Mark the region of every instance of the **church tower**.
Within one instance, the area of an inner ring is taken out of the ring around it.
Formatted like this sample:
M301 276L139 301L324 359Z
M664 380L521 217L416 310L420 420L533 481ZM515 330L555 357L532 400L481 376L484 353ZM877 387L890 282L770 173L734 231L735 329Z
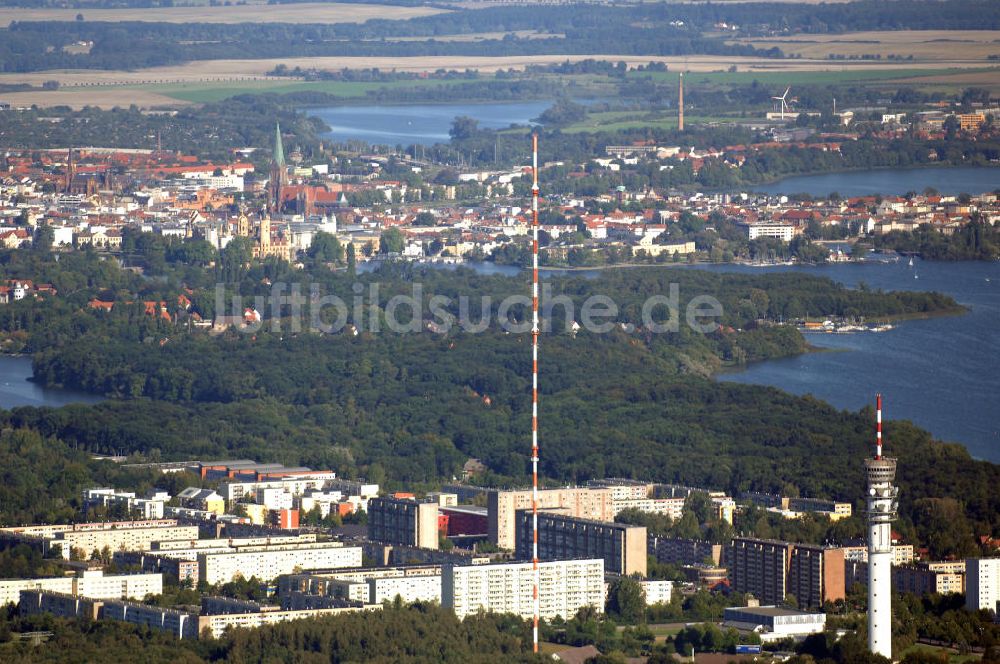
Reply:
M270 254L269 253L271 242L271 221L269 216L265 214L261 219L259 225L259 255L262 258Z
M280 127L276 122L276 130L272 162L269 176L268 197L268 211L274 214L280 214L282 189L288 184L287 172Z
M250 228L250 222L249 218L244 210L241 210L238 220L237 229L237 235L240 237L249 237L251 233Z
M73 149L71 146L68 150L66 172L65 176L64 189L65 193L70 193L75 172L75 165L74 160Z

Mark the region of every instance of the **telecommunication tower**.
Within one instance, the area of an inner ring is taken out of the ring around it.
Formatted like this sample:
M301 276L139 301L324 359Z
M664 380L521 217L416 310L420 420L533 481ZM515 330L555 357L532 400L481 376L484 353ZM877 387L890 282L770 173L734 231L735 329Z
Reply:
M891 522L896 519L898 500L898 488L893 484L896 471L896 459L882 456L882 399L880 393L876 398L876 452L874 458L865 459L868 488L867 499L868 541L868 642L870 652L892 659L891 629L892 621L891 584L892 545Z

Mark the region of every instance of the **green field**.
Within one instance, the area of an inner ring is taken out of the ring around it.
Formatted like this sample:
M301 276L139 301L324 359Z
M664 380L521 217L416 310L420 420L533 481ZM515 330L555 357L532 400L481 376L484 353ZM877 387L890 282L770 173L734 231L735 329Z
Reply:
M650 113L641 111L610 111L589 113L586 119L582 121L563 128L563 133L579 133L605 131L614 131L639 128L674 129L677 125L677 118L676 111L663 111ZM697 124L704 124L714 122L733 122L740 118L734 117L695 115L688 114L685 119L686 123Z
M975 69L944 68L940 69L872 69L834 71L715 72L702 73L694 72L686 74L685 86L704 84L717 85L745 85L757 81L762 84L779 86L798 85L826 85L859 82L872 82L985 71L991 71L991 68ZM630 72L629 76L635 78L652 77L653 81L660 82L665 81L676 82L678 71L666 72Z
M119 86L108 86L104 89L111 88L149 92L163 95L182 101L197 103L217 102L237 95L265 93L283 94L301 92L320 92L341 98L357 98L366 96L369 92L404 88L430 88L454 85L481 79L465 78L454 79L421 79L375 82L313 81L292 80L288 81L265 80L253 81L230 81L150 84ZM88 92L102 89L95 86L87 88Z

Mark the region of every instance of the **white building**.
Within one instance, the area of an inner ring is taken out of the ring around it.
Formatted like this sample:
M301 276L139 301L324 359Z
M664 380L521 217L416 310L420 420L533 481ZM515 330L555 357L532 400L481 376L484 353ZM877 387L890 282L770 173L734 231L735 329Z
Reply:
M512 613L527 619L534 615L533 591L534 573L531 561L482 565L447 565L442 569L442 606L452 608L459 619L483 611L498 613ZM569 619L582 607L589 606L602 613L604 604L604 561L599 559L540 562L539 609L540 618L550 619L559 616Z
M685 498L650 498L613 500L612 509L615 515L623 510L632 509L647 513L666 515L675 520L680 519L683 515Z
M207 630L215 638L221 638L228 628L241 628L252 629L289 621L348 613L363 610L376 610L380 608L372 606L363 608L352 607L344 608L266 611L238 614L203 615L196 617L199 635Z
M725 608L724 613L724 626L757 633L764 643L775 641L790 637L797 638L823 632L825 628L826 615L820 612L814 613L773 606L760 606L756 607L743 607Z
M133 516L144 519L162 519L164 515L164 507L171 497L167 492L157 492L146 498L140 498L131 492L119 492L109 488L96 488L83 491L84 503L87 508L98 505L109 507L115 505L122 505Z
M94 550L101 551L106 547L112 551L148 551L152 542L164 540L198 540L198 526L179 526L177 521L172 519L151 520L26 526L0 529L8 538L42 545L43 555L49 555L54 547L59 547L63 559L70 559L73 549L82 555L89 556Z
M993 611L1000 616L1000 558L971 558L966 560L966 609L972 611L983 609Z
M158 595L162 593L162 574L134 574L105 576L101 570L85 570L76 576L32 579L8 579L0 580L0 606L10 603L18 603L21 590L42 590L95 599L142 599L148 594Z
M256 502L266 507L270 510L289 510L293 509L293 503L294 499L293 495L284 488L276 487L267 487L257 489L256 494Z
M380 604L386 601L393 601L397 596L405 603L410 603L418 601L434 601L440 603L442 582L440 575L410 575L401 577L371 578L367 580L367 597L362 600L367 604Z
M248 579L255 577L262 580L272 580L283 574L288 574L298 570L358 567L362 566L362 547L345 547L338 543L324 543L285 547L253 547L235 552L217 553L202 553L198 555L200 580L212 584L229 582L238 576Z
M746 225L748 232L748 239L752 240L763 237L772 238L777 238L786 242L790 242L793 238L795 234L795 227L790 224L771 222L761 222Z
M333 484L341 484L348 481L336 479L336 474L332 472L318 472L303 476L297 476L274 480L237 482L230 482L222 484L218 491L228 504L238 500L246 495L251 495L260 489L269 488L279 488L295 496L300 496L308 490L322 490ZM375 485L375 495L377 495L377 485ZM338 485L331 488L340 488Z
M644 592L647 606L660 603L667 604L671 603L673 582L668 580L643 580L639 582Z

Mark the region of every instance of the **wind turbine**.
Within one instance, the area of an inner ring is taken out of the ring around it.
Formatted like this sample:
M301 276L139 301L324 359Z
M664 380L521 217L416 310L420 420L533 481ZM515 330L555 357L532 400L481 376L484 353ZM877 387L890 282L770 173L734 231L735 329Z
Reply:
M775 106L780 106L780 116L781 120L784 120L784 115L786 111L789 107L788 103L788 96L790 89L790 85L781 96L772 96L772 100L776 102Z

